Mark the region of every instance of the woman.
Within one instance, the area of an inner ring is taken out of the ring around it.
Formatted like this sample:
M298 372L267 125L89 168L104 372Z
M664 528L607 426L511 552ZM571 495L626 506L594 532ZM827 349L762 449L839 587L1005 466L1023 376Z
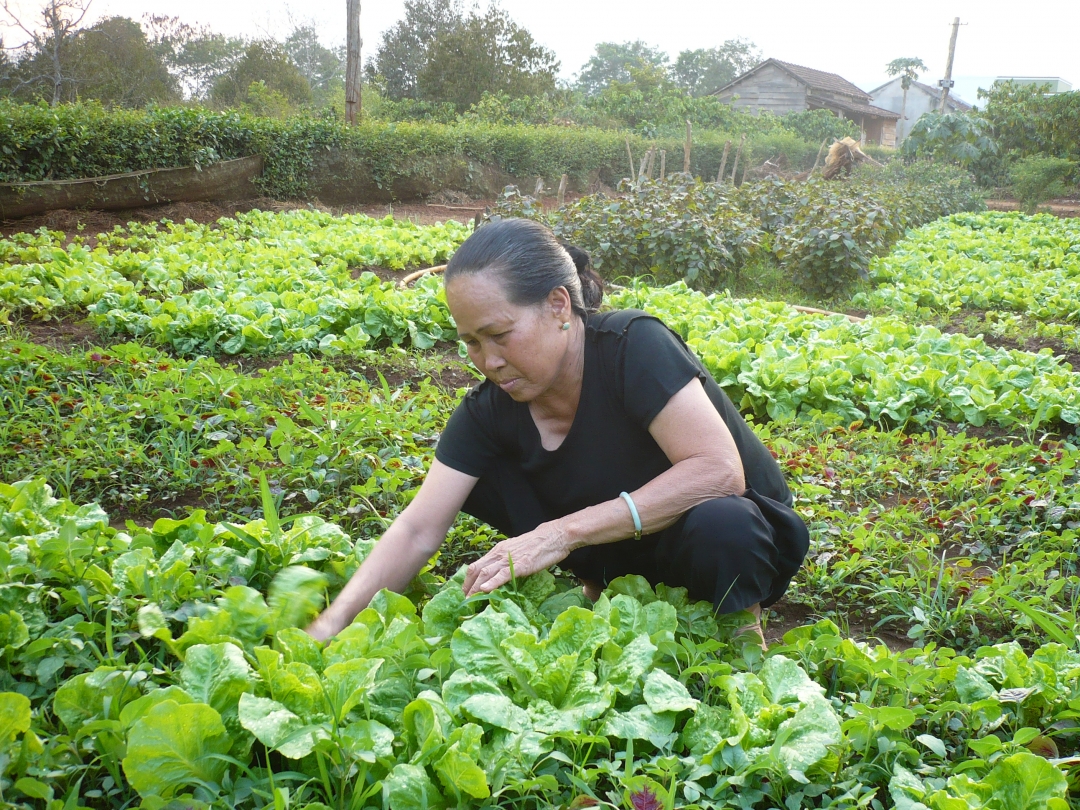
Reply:
M597 314L603 289L584 252L562 246L544 226L524 219L495 221L477 230L455 253L444 274L447 302L473 363L488 378L465 396L446 426L425 482L334 602L308 628L315 638L326 639L346 627L379 589L403 590L440 546L460 510L479 517L509 537L467 568L465 594L491 591L511 580L558 564L581 578L591 599L613 578L631 573L688 590L692 598L712 601L720 612L749 610L757 615L782 595L809 547L806 527L791 507L791 497L778 465L693 353L658 320L634 309Z

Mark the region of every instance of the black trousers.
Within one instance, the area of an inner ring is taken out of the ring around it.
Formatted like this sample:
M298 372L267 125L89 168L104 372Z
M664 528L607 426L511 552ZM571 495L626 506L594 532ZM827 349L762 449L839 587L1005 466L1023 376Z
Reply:
M686 588L692 599L711 601L721 614L739 611L758 603L764 608L779 600L801 565L810 544L805 522L790 507L748 489L742 494L709 500L688 511L673 526L641 538L583 547L572 552L559 566L579 577L606 585L618 576L640 574L651 583ZM479 479L462 510L510 537L526 533L559 516L549 513L517 466L506 462Z

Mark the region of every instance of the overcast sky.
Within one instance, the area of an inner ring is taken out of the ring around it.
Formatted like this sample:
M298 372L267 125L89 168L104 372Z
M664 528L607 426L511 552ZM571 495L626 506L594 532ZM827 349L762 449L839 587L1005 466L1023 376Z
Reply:
M680 50L715 46L728 38L743 37L755 43L766 56L840 74L867 91L888 80L883 65L897 57L920 57L930 70L921 79L933 84L944 75L951 21L958 15L961 20L954 69L957 95L974 104L976 87L986 86L997 76L1059 76L1080 89L1080 0L980 0L832 3L779 0L734 3L721 0L670 0L661 4L607 0L503 0L499 5L561 59L562 75L569 79L580 70L599 41L620 42L641 39L674 57ZM286 35L295 23L314 22L326 45L344 43L345 0L128 0L92 0L90 19L119 14L139 19L146 11L177 16L188 22L205 24L222 33L250 37ZM373 54L383 32L403 16L403 0L381 0L362 4L362 23L365 54ZM31 17L42 7L42 0L14 0ZM18 43L17 32L0 28L8 45Z

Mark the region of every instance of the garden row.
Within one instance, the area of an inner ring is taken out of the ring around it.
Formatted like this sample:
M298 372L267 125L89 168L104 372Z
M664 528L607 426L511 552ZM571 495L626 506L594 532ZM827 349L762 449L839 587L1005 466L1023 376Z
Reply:
M449 580L420 609L407 597L382 592L351 626L322 648L297 628L319 607L323 588L346 577L370 547L314 516L280 519L264 486L265 517L245 524L209 523L202 512L129 533L111 529L101 508L54 499L42 480L0 486L0 656L0 788L15 807L43 799L71 806L164 808L177 799L187 806L392 808L589 806L642 807L906 806L1065 810L1068 781L1050 758L1072 753L1080 654L1054 642L1027 654L1014 642L981 648L970 658L932 646L899 654L845 640L829 621L792 631L765 660L757 646L732 640L742 616L713 618L711 604L688 602L681 589L652 590L639 578L618 579L590 609L575 586L544 572L477 599L462 596L460 575Z
M375 539L402 507L430 464L435 440L455 402L456 395L424 382L417 389L391 388L377 372L390 372L395 357L374 352L330 365L301 355L255 374L243 374L208 359L180 362L156 350L129 344L68 354L7 340L0 355L2 405L8 415L0 440L0 478L10 481L43 477L62 496L101 503L115 516L183 515L197 507L222 520L259 515L262 477L283 513L314 513L360 538ZM969 650L1000 636L1039 639L1041 631L998 598L1009 593L1039 610L1067 616L1077 591L1074 548L1080 507L1075 498L1077 454L1075 445L1021 429L1012 442L1000 445L939 429L920 434L876 429L825 414L756 425L791 480L796 503L811 526L815 549L790 598L812 611L842 619L853 605L865 607L863 632L878 624L916 640L933 640ZM435 565L443 576L484 550L493 535L469 519L459 522ZM1047 577L1061 583L1048 591Z

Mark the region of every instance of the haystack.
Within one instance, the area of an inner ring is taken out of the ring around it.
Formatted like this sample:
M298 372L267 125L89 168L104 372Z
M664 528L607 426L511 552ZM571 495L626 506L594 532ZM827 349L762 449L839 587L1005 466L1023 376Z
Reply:
M833 143L829 149L823 173L824 180L834 179L842 171L849 175L853 166L865 162L880 166L880 164L860 149L858 143L852 137L846 137Z

